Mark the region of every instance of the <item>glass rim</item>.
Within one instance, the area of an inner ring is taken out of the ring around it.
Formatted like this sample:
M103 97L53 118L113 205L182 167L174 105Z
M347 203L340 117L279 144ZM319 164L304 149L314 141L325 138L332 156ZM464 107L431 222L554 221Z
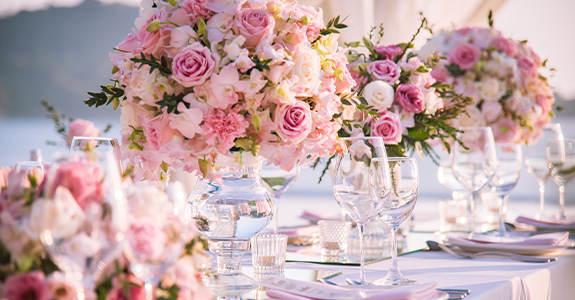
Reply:
M343 137L340 139L345 140L358 140L367 139L365 140L376 139L381 140L383 143L383 139L382 137L374 136L369 136L367 137Z
M116 140L117 142L117 138L113 137L104 137L100 136L96 137L82 136L74 136L72 140Z
M376 158L373 158L372 161L383 161L384 159L388 161L415 161L415 158L411 157L388 157L386 158L380 157Z

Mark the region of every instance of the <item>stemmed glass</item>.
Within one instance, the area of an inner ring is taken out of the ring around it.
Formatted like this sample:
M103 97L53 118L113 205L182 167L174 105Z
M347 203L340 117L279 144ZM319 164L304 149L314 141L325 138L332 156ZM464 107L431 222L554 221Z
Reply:
M536 217L540 218L544 216L545 192L545 185L551 177L551 166L547 160L547 152L549 141L553 139L558 139L563 137L560 124L547 124L542 129L542 134L538 140L534 143L526 146L524 156L525 164L529 173L535 176L539 185L540 203L539 213Z
M378 187L379 192L376 198L376 193L373 192L372 174L376 174L380 183L389 183L389 172L387 168L387 158L383 141L380 137L357 137L355 138L343 138L346 147L346 151L337 155L334 180L333 181L333 190L336 201L358 225L360 245L360 276L359 280L362 285L368 284L365 279L364 264L364 235L367 223L381 210L383 204L389 196L389 188L385 190L386 184ZM375 165L374 159L381 160ZM375 168L378 172L372 172L371 168Z
M565 185L575 177L575 139L565 139L557 138L549 141L548 156L548 160L552 167L552 175L555 182L559 187L560 196L559 201L560 209L558 219L563 220L567 219L565 211Z
M277 233L278 229L278 203L281 196L291 188L299 176L300 170L300 166L295 166L289 171L287 171L278 166L272 164L268 165L264 165L262 168L261 175L262 179L268 186L270 190L275 199L274 221L274 233Z
M127 244L125 255L130 262L132 273L145 282L145 289L147 293L147 299L153 299L153 290L167 270L182 253L186 242L188 225L183 214L186 202L186 196L182 184L178 182L167 184L156 184L144 182L129 185L124 193L128 204L128 227L125 233Z
M116 157L121 173L123 172L121 161L122 156L121 155L119 146L118 142L116 138L104 137L92 137L74 136L70 145L69 153L72 155L76 153L102 153L112 151Z
M388 161L391 180L391 190L390 195L385 201L379 214L382 222L390 226L392 235L391 239L392 243L392 263L389 271L385 277L372 282L377 285L399 286L404 285L416 284L418 282L404 277L399 270L397 260L397 235L398 227L409 217L413 210L417 201L419 186L419 180L417 164L415 158L401 157L389 157ZM378 180L374 186L374 190L380 194L379 190L386 190L385 185ZM380 174L381 172L375 168L371 170ZM374 161L383 163L384 161L379 159ZM374 178L377 178L377 174L374 174Z
M496 144L496 155L499 163L496 171L489 184L491 191L498 197L499 203L499 226L495 236L503 237L508 236L504 223L507 206L507 203L509 195L516 185L520 176L522 164L522 157L521 146L516 144Z
M121 187L120 176L113 152L100 153L95 161L93 156L86 158L79 155L72 156L67 160L61 159L51 166L46 182L43 198L37 200L33 203L31 214L33 221L30 226L39 236L51 258L61 270L77 280L79 284L78 299L91 299L95 284L101 277L108 266L121 256L123 249L124 232L126 228L126 216L125 201Z
M28 178L32 176L37 180L37 184L39 184L43 181L45 173L44 164L40 161L18 161L14 166L15 171L18 172L22 170L25 170L27 174Z
M453 164L452 162L453 173L456 178L472 195L469 207L471 231L470 229L470 236L475 232L475 206L479 191L489 182L494 175L498 164L493 134L490 127L467 127L458 129L462 131L456 136L464 144L455 143L453 150Z

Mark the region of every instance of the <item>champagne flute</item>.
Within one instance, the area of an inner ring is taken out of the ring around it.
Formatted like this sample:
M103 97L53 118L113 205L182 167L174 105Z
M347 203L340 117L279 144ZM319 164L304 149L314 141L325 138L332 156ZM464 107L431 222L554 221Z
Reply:
M520 176L522 164L522 157L521 146L516 144L509 144L504 143L500 144L496 144L496 154L499 162L497 170L489 183L489 186L492 192L498 197L499 207L499 226L495 236L503 237L508 236L504 223L508 199L510 193L516 185Z
M552 167L547 160L547 150L549 141L552 139L562 138L562 133L560 124L545 124L542 129L542 134L536 142L529 144L525 147L524 159L528 172L536 177L539 187L540 201L539 214L535 217L540 218L544 216L545 192L545 186L552 175L551 173Z
M127 244L125 255L130 263L132 272L145 282L145 289L147 293L147 299L153 299L153 291L166 271L182 253L186 242L188 225L183 213L186 202L186 196L182 184L178 181L168 184L155 184L146 182L134 183L126 188L125 195L128 205L128 227L125 233Z
M392 247L391 251L392 257L392 263L389 271L386 276L373 282L375 285L397 286L414 284L418 281L409 279L403 276L399 270L397 259L397 235L398 227L409 217L413 210L417 201L419 185L419 180L417 164L415 158L403 157L389 157L388 161L391 180L390 186L391 190L390 195L385 201L379 214L382 222L390 226L392 235L391 239L392 243ZM380 183L380 181L373 181L380 184L374 184L374 190L382 189L386 189L385 185ZM376 162L384 163L384 161L377 159ZM376 173L373 178L378 178Z
M548 160L552 167L552 175L555 182L559 187L560 196L559 199L560 210L557 218L561 220L565 220L567 219L565 211L565 185L575 177L575 139L565 139L557 138L549 141L548 156Z
M359 282L363 285L368 284L365 277L364 264L365 257L364 252L364 235L367 223L380 211L386 198L385 192L375 198L371 182L373 163L374 158L382 160L378 163L380 173L377 174L385 178L389 173L385 173L387 162L387 158L383 141L380 137L351 137L342 139L346 147L346 151L337 155L334 180L333 181L333 190L336 201L358 225L360 246L360 275ZM387 190L387 197L389 197L389 190ZM382 163L385 166L381 168Z
M291 188L297 179L299 175L300 171L300 167L296 165L289 172L278 166L270 164L268 165L263 165L261 173L262 179L268 186L270 191L273 195L275 199L274 216L274 233L277 233L278 229L278 203L281 196Z
M452 162L453 173L456 178L472 195L469 207L470 219L470 236L475 232L475 206L479 191L489 182L494 175L498 165L496 154L495 144L493 134L490 127L466 127L458 129L461 131L457 136L463 145L456 142L453 149L453 164Z

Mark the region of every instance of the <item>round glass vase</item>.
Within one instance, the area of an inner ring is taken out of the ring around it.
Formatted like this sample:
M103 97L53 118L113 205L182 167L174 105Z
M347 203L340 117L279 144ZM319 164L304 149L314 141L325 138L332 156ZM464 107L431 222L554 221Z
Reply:
M241 256L250 251L250 238L262 230L272 220L274 208L271 195L265 187L260 174L263 159L260 155L255 157L250 153L233 153L226 156L219 154L214 167L215 172L222 179L213 181L208 179L198 180L188 200L188 209L189 219L194 222L199 232L209 240L209 250L217 255L217 273L210 277L209 284L215 294L228 295L232 290L237 292L254 288L253 281L241 272Z

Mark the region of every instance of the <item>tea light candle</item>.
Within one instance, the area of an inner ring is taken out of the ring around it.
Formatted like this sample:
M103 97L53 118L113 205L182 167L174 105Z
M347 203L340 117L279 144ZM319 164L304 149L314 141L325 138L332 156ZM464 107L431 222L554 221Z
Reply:
M274 256L259 256L259 264L262 265L274 265L276 262L276 257Z

